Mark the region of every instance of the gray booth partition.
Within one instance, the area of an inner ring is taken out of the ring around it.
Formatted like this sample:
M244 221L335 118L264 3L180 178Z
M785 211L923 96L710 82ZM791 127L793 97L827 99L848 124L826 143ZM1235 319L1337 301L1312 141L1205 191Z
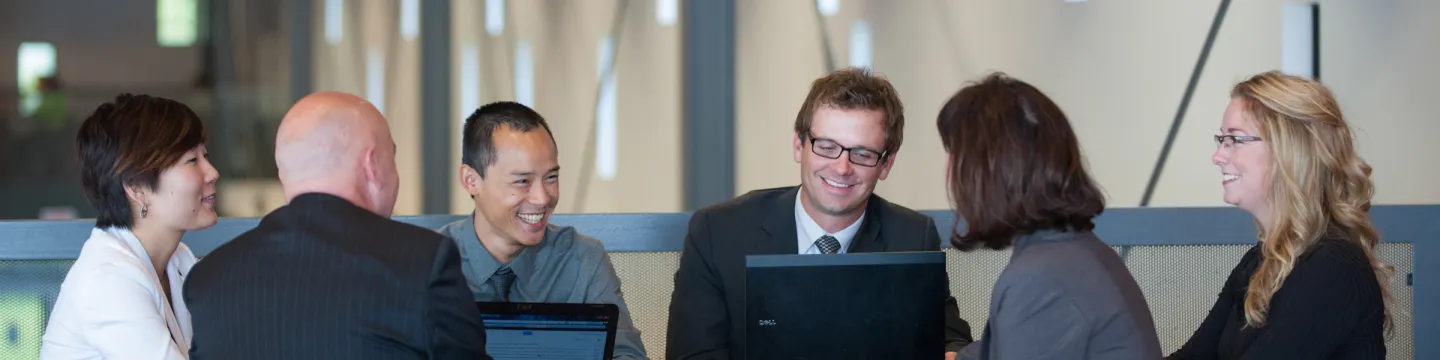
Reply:
M1226 275L1256 240L1253 221L1247 214L1233 208L1110 208L1097 221L1097 234L1122 254L1149 301L1164 348L1171 352L1188 338L1208 311ZM68 221L0 221L0 359L35 359L44 325L67 270L79 252L94 222L90 220ZM1394 266L1396 275L1390 283L1394 329L1388 344L1389 359L1440 359L1440 205L1374 206L1371 214L1385 242L1379 252L1383 261ZM552 223L576 226L580 231L603 241L622 280L624 293L651 356L663 358L667 310L689 214L598 214L553 216ZM944 243L953 294L958 298L962 315L979 333L985 321L991 286L1008 259L1008 251L957 252ZM200 257L256 224L258 218L226 218L210 229L186 233L184 240ZM396 218L432 229L463 217L459 214ZM947 238L955 219L948 211L925 211L937 221L942 238Z

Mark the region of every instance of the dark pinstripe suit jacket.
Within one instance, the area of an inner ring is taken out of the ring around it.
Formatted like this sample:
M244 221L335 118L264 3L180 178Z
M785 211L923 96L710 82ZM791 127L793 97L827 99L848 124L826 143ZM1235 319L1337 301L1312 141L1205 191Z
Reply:
M193 268L184 285L184 299L191 312L194 332L190 354L192 359L486 359L483 324L461 271L456 245L434 231L386 219L332 195L304 194L262 219L259 225L209 254Z

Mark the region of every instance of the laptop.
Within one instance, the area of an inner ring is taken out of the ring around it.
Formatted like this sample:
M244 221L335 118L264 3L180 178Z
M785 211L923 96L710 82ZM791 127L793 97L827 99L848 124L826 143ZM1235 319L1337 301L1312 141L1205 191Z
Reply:
M608 360L612 357L619 315L619 308L613 304L521 303L477 302L486 330L486 352L496 360L520 359L591 360Z
M933 251L820 255L751 255L746 258L745 289L745 359L940 359L944 358L945 302L949 295L944 252Z

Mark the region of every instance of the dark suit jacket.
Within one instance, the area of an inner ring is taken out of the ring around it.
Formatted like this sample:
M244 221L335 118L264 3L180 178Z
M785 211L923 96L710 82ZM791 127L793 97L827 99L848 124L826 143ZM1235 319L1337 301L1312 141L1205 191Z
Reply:
M669 313L666 359L741 359L744 355L744 335L745 297L744 290L745 256L761 254L798 254L794 208L799 186L755 191L729 201L699 210L691 218L675 282ZM868 202L864 222L846 252L852 253L873 252L940 251L940 239L933 220L917 212L891 203L872 193ZM953 298L946 305L946 351L958 351L973 340L969 324L959 318Z
M456 244L434 231L390 220L356 206L339 197L315 193L301 195L263 218L256 228L223 245L197 263L184 285L184 299L191 312L194 334L190 355L193 360L235 359L491 359L484 353L485 337L481 319L462 273Z

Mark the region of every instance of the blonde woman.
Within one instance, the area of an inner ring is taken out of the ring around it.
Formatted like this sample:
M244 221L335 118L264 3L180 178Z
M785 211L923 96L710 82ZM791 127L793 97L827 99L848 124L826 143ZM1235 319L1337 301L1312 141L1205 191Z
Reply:
M1260 243L1247 252L1229 276L1212 310L1191 339L1168 359L1384 359L1384 337L1390 321L1386 310L1388 269L1375 254L1380 240L1368 214L1372 193L1371 169L1356 153L1350 131L1331 92L1318 82L1274 72L1260 73L1236 85L1216 139L1218 147L1212 158L1223 174L1224 200L1252 214L1259 228Z

